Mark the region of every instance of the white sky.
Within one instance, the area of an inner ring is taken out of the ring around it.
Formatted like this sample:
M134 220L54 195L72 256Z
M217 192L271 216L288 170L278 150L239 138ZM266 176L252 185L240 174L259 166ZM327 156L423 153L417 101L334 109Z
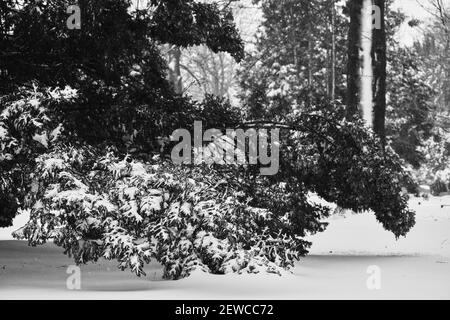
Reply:
M427 0L396 0L394 3L393 8L400 8L408 17L407 22L412 19L418 19L423 21L426 23L430 15L420 4L426 5ZM416 28L411 28L406 22L401 28L397 37L400 42L404 45L410 45L416 40L420 39L420 29ZM445 0L448 1L450 5L450 0Z
M396 0L394 3L394 8L399 8L403 9L404 12L412 17L416 18L421 19L428 17L429 15L420 5L419 3L425 4L427 0Z

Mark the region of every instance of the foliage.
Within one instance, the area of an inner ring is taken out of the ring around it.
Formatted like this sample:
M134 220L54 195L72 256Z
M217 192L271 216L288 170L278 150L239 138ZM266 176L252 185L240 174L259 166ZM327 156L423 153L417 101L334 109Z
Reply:
M4 146L26 134L21 150L33 152L33 160L22 173L28 178L23 185L27 201L17 202L21 209L30 211L31 217L27 225L16 233L16 237L28 239L31 245L39 245L51 239L80 264L103 258L118 260L120 269L128 268L138 275L143 275L145 263L155 259L164 265L166 278L176 279L187 276L196 268L219 274L230 272L271 272L279 274L308 252L309 243L303 237L325 230L326 224L321 220L329 214L329 208L310 202L307 196L311 191L344 207L359 211L372 209L386 229L393 231L397 236L404 235L413 223L413 216L405 209L405 199L400 197L398 182L401 172L392 153L383 154L377 143L365 129L361 122L354 124L337 121L339 114L311 110L292 121L293 130L283 136L290 141L280 158L285 159L278 177L261 177L253 166L234 169L218 166L176 166L162 159L153 159L146 163L129 157L122 160L114 155L112 148L107 152L81 143L72 135L64 134L63 123L59 123L57 102L64 103L76 97L76 92L68 89L23 94L20 100L8 102L3 123L21 123L13 120L19 113L25 116L29 128L18 132L15 126L2 125ZM7 149L2 149L2 159L9 158ZM35 111L44 119L28 117ZM202 109L209 114L212 109ZM7 170L7 176L15 171Z
M213 50L228 50L238 61L242 52L229 14L212 5L189 1L152 1L146 10L129 11L129 1L97 1L80 1L85 19L81 31L69 31L59 24L65 19L64 2L25 1L20 10L11 10L0 19L11 26L16 41L11 41L9 31L2 30L2 54L11 58L0 62L1 80L0 139L0 224L9 226L16 211L30 211L30 221L14 235L36 245L52 240L82 264L102 258L117 260L121 269L128 268L137 275L144 275L144 265L153 259L163 264L166 278L177 279L187 276L196 268L219 274L231 272L269 272L279 274L307 252L310 245L304 237L325 230L329 208L308 201L308 193L315 192L326 200L356 211L373 210L381 223L398 237L405 235L414 224L414 218L401 194L402 167L394 152L381 148L380 143L358 118L346 122L342 106L328 104L318 95L299 114L296 109L271 118L283 121L279 175L265 177L259 174L259 166L230 167L217 165L177 166L166 160L167 140L173 130L180 128L192 129L193 120L203 120L206 129L234 127L242 123L243 115L224 99L210 96L195 104L188 98L175 94L165 79L165 67L156 43L160 41L183 46L205 43ZM280 66L273 75L291 79L294 73L288 62ZM272 102L290 95L278 94L286 80L276 81ZM280 107L291 106L287 98ZM12 2L7 2L6 10L11 9ZM266 117L272 110L263 110Z
M71 106L63 110L70 126L67 130L76 132L79 138L90 144L113 144L123 152L134 150L145 153L154 150L159 137L168 135L182 124L184 116L192 109L192 104L187 98L176 96L166 78L166 66L158 45L164 43L186 46L204 44L214 51L227 51L238 61L243 55L243 46L236 29L229 10L219 10L217 4L200 3L195 1L149 1L147 7L131 9L132 0L103 0L99 1L85 0L79 2L82 20L81 30L69 30L66 25L67 15L66 10L71 1L34 1L25 1L19 5L7 2L2 8L0 36L0 93L8 94L31 81L36 81L43 87L63 87L68 85L78 91L80 97L76 107Z
M95 261L100 257L117 260L121 269L128 268L138 276L145 275L144 265L154 258L163 265L165 278L176 279L187 276L196 268L217 274L233 272L266 272L280 274L286 268L290 267L308 245L292 228L292 220L288 214L277 215L262 207L252 207L240 183L229 183L229 178L211 168L205 167L177 167L169 163L145 163L133 161L129 158L120 161L110 153L98 159L98 154L87 148L57 147L50 153L41 156L37 159L36 178L39 188L31 194L33 200L26 209L30 210L31 217L27 225L16 233L17 237L28 239L31 245L39 245L51 238L79 263Z
M59 101L53 111L58 117L57 125L64 123L64 129L74 135L77 141L101 148L113 145L118 152L146 155L161 151L161 141L175 130L191 122L195 106L188 98L176 95L166 79L166 66L159 49L159 43L164 42L184 46L204 44L214 51L226 51L238 60L243 56L243 46L228 10L219 10L218 5L186 1L149 1L145 7L132 8L132 0L81 0L78 4L81 10L81 29L69 30L66 24L68 6L74 4L69 1L13 1L7 0L0 5L0 94L3 99L20 100L17 96L23 93L22 87L30 88L32 83L41 88L71 87L78 92L77 98L69 101ZM9 225L16 209L14 202L10 199L15 192L1 195L2 219ZM2 103L0 111L9 108Z
M350 121L344 121L345 107L336 105L331 108L327 108L321 105L292 118L292 126L301 130L287 138L292 141L285 143L286 149L280 159L285 159L285 176L295 176L298 182L304 183L305 189L316 193L327 201L335 203L339 206L357 212L372 210L385 229L394 233L397 237L405 236L414 225L414 213L409 210L407 204L407 197L402 195L402 186L404 182L410 179L402 168L402 162L391 148L384 149L372 131L367 129L362 120L356 117Z
M424 155L425 161L417 168L410 168L414 179L418 184L430 186L432 194L438 196L440 193L449 192L450 190L450 134L441 128L435 128L433 131L433 136L423 142L421 146L418 148L418 152ZM440 112L439 117L445 117L445 115Z
M235 27L233 16L231 10L220 10L217 3L203 3L192 0L163 1L155 0L151 0L151 5L156 7L151 18L150 26L150 33L153 38L165 43L169 43L184 47L204 44L216 53L221 52L228 52L238 61L243 60L243 46L238 32Z
M54 144L61 139L63 130L57 114L53 110L51 105L69 103L78 96L76 91L67 87L63 90L58 89L42 91L32 90L23 90L11 96L5 96L0 99L2 107L0 114L0 206L0 226L10 226L20 204L23 205L31 186L31 179L34 173L35 159L38 155L43 154ZM51 114L48 110L52 109Z
M257 38L257 50L244 61L241 72L242 101L246 108L249 119L275 119L283 122L290 113L306 110L308 106L323 105L329 97L329 75L331 71L330 38L333 31L336 37L337 55L336 65L336 100L345 101L346 76L343 67L346 63L346 39L348 6L344 7L336 6L336 26L332 29L330 17L331 11L330 1L313 1L306 4L290 1L260 1L265 19ZM395 39L395 34L406 19L403 12L390 9L391 1L389 1L386 19L386 28L388 43L388 64L387 81L388 87L386 123L387 136L392 148L408 163L418 168L424 160L423 155L418 152L421 142L429 138L434 125L433 117L435 106L433 99L435 93L427 79L427 72L418 50L402 48ZM309 59L307 43L311 40L309 36L314 37L311 59ZM313 69L313 86L308 86L310 64ZM316 13L320 8L323 16Z
M387 134L389 137L392 148L398 153L400 157L410 164L417 168L425 161L424 154L418 151L423 142L430 138L433 133L433 129L436 125L434 117L436 109L433 99L435 92L426 81L426 73L421 63L418 59L418 55L411 49L398 48L395 53L390 56L388 75L389 80L388 84L389 98L387 112Z
M416 41L413 46L418 55L418 59L422 62L426 71L425 77L427 81L436 91L434 95L439 111L444 112L448 112L450 103L450 16L450 6L442 1L442 5L433 5L430 10L431 14L430 19L432 20L425 23L420 21L417 23L422 32L423 37L420 41ZM431 3L436 1L428 1Z
M334 23L332 17L334 1L321 0L309 1L285 1L263 0L258 2L264 15L264 19L256 38L256 50L250 53L242 65L240 74L242 91L241 98L251 117L260 119L275 116L281 116L301 108L305 105L313 105L325 97L329 97L332 84L331 78L332 34L336 36L335 82L336 98L343 99L345 95L345 75L346 19L341 6L336 5Z

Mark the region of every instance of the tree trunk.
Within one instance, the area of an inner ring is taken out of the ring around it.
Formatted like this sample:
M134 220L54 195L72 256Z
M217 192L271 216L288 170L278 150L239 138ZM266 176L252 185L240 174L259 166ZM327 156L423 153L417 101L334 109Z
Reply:
M372 58L373 78L372 84L373 92L373 128L375 132L382 140L384 146L386 142L385 121L386 113L386 48L385 15L386 5L384 0L374 0L374 5L380 7L380 28L373 27L372 32L372 47L371 54Z
M307 58L308 80L308 90L307 105L309 105L310 106L313 102L313 69L312 71L313 65L312 61L313 59L313 38L312 40L313 34L313 28L312 24L311 9L309 5L307 11L308 27L308 39Z
M169 80L172 85L175 92L177 94L181 95L183 90L182 85L181 66L180 62L181 58L181 52L180 48L176 46L172 46L172 47L169 51Z
M361 17L363 4L363 0L348 0L347 4L350 16L350 23L348 37L348 54L347 77L347 117L350 118L354 115L360 113L359 104L360 106L361 72L360 74L361 64L360 54L361 46Z
M333 101L335 100L336 78L336 15L335 0L332 0L332 15L331 19L332 37L331 61L331 100Z

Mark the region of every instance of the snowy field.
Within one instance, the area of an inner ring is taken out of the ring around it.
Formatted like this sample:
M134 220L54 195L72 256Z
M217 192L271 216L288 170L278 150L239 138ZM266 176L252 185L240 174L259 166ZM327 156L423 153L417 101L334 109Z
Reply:
M115 263L103 262L82 267L81 279L82 287L80 291L67 290L66 281L69 275L65 272L72 261L63 255L61 250L52 245L30 248L23 242L8 240L11 229L0 230L0 258L0 299L214 299L383 299L450 299L450 205L450 196L428 200L413 198L409 204L417 213L417 224L407 237L396 241L393 235L383 229L369 213L361 215L346 214L332 217L327 231L311 238L313 245L310 255L299 262L291 275L282 277L269 275L234 275L218 276L196 273L189 278L178 281L165 281L161 279L161 268L156 264L148 265L146 278L137 278L130 273L117 270ZM381 289L369 290L367 280L371 275L367 273L371 266L379 267ZM25 218L19 217L15 222L18 228Z

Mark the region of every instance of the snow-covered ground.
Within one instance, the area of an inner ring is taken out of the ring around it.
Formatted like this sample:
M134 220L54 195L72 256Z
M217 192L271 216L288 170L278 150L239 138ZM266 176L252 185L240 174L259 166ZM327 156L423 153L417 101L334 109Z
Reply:
M450 206L450 196L428 200L416 198L411 199L411 207L417 211L417 224L407 238L396 241L393 235L382 228L372 214L333 216L330 220L330 225L326 232L310 237L313 245L310 255L299 262L291 275L282 277L270 275L234 275L218 276L196 273L189 278L178 281L161 281L161 268L156 264L148 265L146 278L137 278L129 272L118 271L114 262L102 262L81 267L81 291L67 290L66 281L69 276L66 272L72 261L63 255L61 250L51 245L34 248L27 247L25 242L6 240L0 242L0 299L209 299L450 299ZM369 290L367 280L375 275L367 271L380 270L380 290ZM4 240L10 236L3 230L0 236ZM14 222L19 228L23 216Z

